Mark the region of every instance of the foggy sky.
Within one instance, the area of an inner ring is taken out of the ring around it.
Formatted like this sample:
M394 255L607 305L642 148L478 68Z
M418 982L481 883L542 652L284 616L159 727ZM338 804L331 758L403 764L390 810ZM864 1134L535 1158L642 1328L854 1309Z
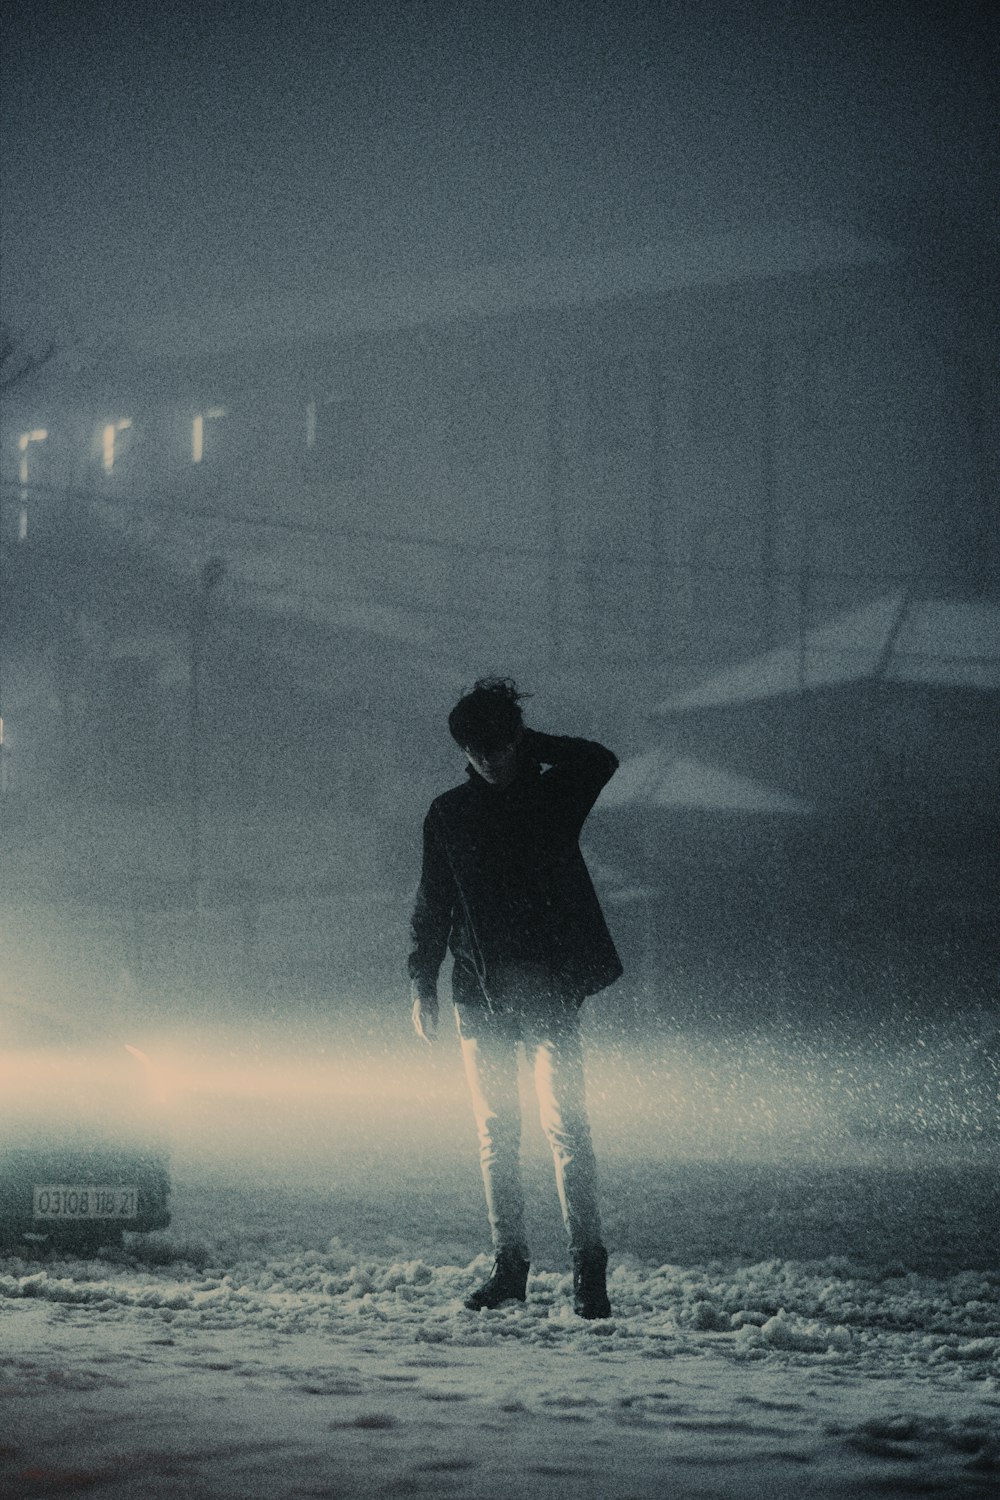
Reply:
M8 0L4 41L1 288L6 321L75 341L98 337L112 325L280 294L307 298L391 275L555 255L585 254L669 239L675 233L728 231L770 221L828 220L866 232L920 235L969 218L997 227L994 185L1000 170L994 102L999 30L992 3L753 3L722 5L645 0L358 0L320 4L291 0L193 6L128 0Z

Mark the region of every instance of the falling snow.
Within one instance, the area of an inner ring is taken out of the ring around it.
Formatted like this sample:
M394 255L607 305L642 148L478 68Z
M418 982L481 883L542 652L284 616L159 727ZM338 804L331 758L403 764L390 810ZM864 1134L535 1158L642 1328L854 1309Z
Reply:
M475 1244L480 1214L469 1139L443 1142L436 1158L371 1131L356 1155L328 1141L325 1189L316 1185L313 1149L302 1129L313 1110L299 1105L297 1138L308 1148L296 1174L289 1151L262 1171L252 1145L218 1139L215 1159L193 1139L207 1121L204 1104L177 1140L173 1226L87 1260L52 1251L0 1260L0 1384L5 1395L0 1470L5 1495L281 1497L447 1492L467 1496L649 1496L670 1481L684 1493L736 1497L765 1486L776 1496L868 1494L909 1483L912 1493L988 1495L1000 1464L1000 1272L987 1244L997 1218L995 1172L981 1155L950 1147L950 1162L927 1150L877 1162L648 1160L606 1153L606 1215L617 1246L608 1279L615 1317L592 1325L575 1318L545 1162L535 1140L526 1142L526 1182L538 1239L527 1304L472 1315L461 1299L489 1268Z

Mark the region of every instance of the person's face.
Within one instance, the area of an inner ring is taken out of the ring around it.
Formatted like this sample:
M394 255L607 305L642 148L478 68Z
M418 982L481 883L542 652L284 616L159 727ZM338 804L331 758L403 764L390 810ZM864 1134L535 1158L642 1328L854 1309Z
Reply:
M486 750L463 747L468 760L476 772L489 784L499 787L504 787L512 781L517 771L517 739L503 745Z

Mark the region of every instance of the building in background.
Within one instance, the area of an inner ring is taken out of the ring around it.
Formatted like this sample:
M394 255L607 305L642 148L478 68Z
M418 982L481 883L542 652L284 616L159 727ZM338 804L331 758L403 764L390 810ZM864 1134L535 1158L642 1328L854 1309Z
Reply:
M1 570L6 599L2 666L12 797L159 808L158 862L133 838L129 870L175 858L178 902L184 902L185 818L190 818L192 619L202 620L199 793L222 829L237 808L258 828L267 825L269 855L216 844L207 881L266 901L265 888L329 879L329 838L308 858L282 834L321 804L341 828L355 817L394 838L428 785L450 774L440 722L455 694L485 669L512 673L536 691L547 710L638 754L662 728L655 707L728 667L803 639L845 613L914 586L939 599L995 599L1000 578L999 444L992 393L1000 306L994 262L975 244L906 251L824 227L676 241L608 261L539 262L336 292L323 304L216 310L187 326L121 332L71 367L46 370L4 410ZM199 617L199 580L211 558L225 558L226 583Z

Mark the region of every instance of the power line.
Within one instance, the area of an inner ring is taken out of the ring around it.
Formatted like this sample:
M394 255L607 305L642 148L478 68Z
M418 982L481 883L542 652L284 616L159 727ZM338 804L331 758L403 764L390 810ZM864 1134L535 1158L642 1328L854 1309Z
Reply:
M194 506L172 501L136 500L135 496L110 496L65 485L39 484L20 485L13 481L0 481L0 489L15 490L20 497L33 491L92 504L134 509L140 506L147 512L200 521L215 520L256 529L277 530L309 536L327 536L334 540L378 540L394 545L479 555L487 554L533 556L547 556L545 552L524 548L474 543L374 528L331 527L287 517L277 518L218 507Z
M15 491L20 502L33 494L50 495L91 505L131 510L139 520L148 512L174 519L213 522L343 542L378 542L389 546L485 558L521 558L542 562L551 559L551 548L466 541L378 528L337 527L285 517L272 517L225 508L202 506L130 496L110 496L65 485L0 481L0 490ZM664 573L680 573L752 580L801 580L804 571L816 580L873 583L883 586L953 581L954 569L863 570L815 565L815 556L807 563L785 566L694 560L689 554L666 561ZM648 573L650 565L649 555L605 546L581 547L569 543L559 555L582 563L617 562Z

